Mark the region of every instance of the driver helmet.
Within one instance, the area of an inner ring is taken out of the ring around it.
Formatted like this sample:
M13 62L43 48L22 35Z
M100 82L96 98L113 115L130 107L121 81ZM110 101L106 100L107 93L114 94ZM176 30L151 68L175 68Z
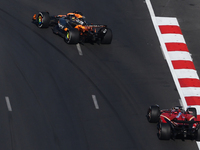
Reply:
M72 21L75 21L76 19L76 17L72 15L71 18Z
M172 108L172 112L177 113L181 112L182 108L178 106L176 106Z

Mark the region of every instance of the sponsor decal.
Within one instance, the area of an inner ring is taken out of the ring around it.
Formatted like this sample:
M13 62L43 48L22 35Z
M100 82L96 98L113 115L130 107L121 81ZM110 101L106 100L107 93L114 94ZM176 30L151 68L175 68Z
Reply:
M180 117L182 113L180 111L179 114L175 117L178 118Z
M78 19L76 19L76 22L82 25L84 24L84 22Z
M101 27L105 27L105 25L85 25L88 27L95 27L93 28L97 27L95 28Z
M64 27L61 23L60 25L60 21L58 24L59 28L64 29Z

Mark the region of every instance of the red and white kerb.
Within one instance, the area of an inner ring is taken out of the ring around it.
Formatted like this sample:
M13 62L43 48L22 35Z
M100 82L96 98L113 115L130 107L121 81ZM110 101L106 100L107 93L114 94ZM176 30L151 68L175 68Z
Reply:
M198 118L196 119L200 120L200 81L196 70L195 69L191 56L189 52L185 41L177 20L176 18L156 17L150 1L151 0L145 0L146 3L149 10L152 21L160 42L162 50L167 62L173 78L181 99L182 104L185 109L190 106L195 107L196 107L197 111ZM200 142L197 142L197 145L200 150Z
M182 33L180 27L176 18L160 17L156 17L154 18L158 27L159 31L158 30L160 36L159 38L162 48L164 54L169 66L171 66L170 69L171 72L175 82L178 89L178 91L181 97L182 102L186 105L185 107L191 106L197 108L198 120L200 120L200 81L192 59Z

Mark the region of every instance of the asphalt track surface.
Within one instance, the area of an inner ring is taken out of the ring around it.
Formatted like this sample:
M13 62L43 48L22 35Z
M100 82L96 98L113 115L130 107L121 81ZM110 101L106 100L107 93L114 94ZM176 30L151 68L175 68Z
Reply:
M127 2L112 0L108 1L104 0L94 0L96 1L82 0L57 1L49 0L14 0L0 1L0 146L2 150L124 150L166 150L170 149L175 150L179 149L184 150L190 149L197 150L196 142L189 140L162 141L158 140L156 125L148 123L145 117L148 106L152 104L159 104L161 108L169 108L175 105L179 105L179 97L167 65L161 52L160 47L146 4L141 0L139 1L127 0ZM111 45L104 45L90 44L80 45L84 55L80 56L75 45L67 45L64 40L52 33L51 29L39 29L31 22L32 14L48 10L52 15L61 14L76 10L83 12L87 20L94 23L106 24L113 30L113 41ZM152 0L152 4L157 16L177 17L189 49L192 54L197 71L200 71L199 50L199 33L200 23L199 14L200 1L194 0L177 1L163 0ZM98 102L99 109L96 109L91 95L95 95ZM5 97L9 98L12 109L12 112L8 110Z

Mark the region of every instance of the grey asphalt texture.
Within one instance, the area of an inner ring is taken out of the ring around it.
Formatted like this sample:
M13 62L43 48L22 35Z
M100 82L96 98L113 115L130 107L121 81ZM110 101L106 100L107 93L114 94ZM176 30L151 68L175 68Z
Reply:
M179 96L177 92L166 62L163 57L157 37L145 1L127 0L126 2L117 0L96 0L92 1L88 0L59 0L55 1L51 0L4 0L0 2L0 149L3 150L146 150L150 149L155 150L189 150L187 149L197 150L196 142L189 140L182 141L181 139L165 141L160 141L157 137L157 133L156 124L149 124L145 116L147 109L151 104L159 104L161 108L170 108L175 105L179 105ZM113 30L113 40L111 45L105 45L91 44L87 43L81 46L83 56L79 55L76 45L67 45L62 38L53 34L51 28L45 29L38 29L31 21L33 14L42 11L49 11L50 15L66 14L75 10L81 11L89 22L100 24L106 24ZM193 57L196 69L200 71L199 50L200 14L199 16L200 1L194 0L176 1L158 0L152 0L152 2L156 15L160 16L177 17L190 51ZM7 95L10 100L12 111L8 111L5 99ZM99 109L96 109L92 99L92 95L96 95L99 107Z

